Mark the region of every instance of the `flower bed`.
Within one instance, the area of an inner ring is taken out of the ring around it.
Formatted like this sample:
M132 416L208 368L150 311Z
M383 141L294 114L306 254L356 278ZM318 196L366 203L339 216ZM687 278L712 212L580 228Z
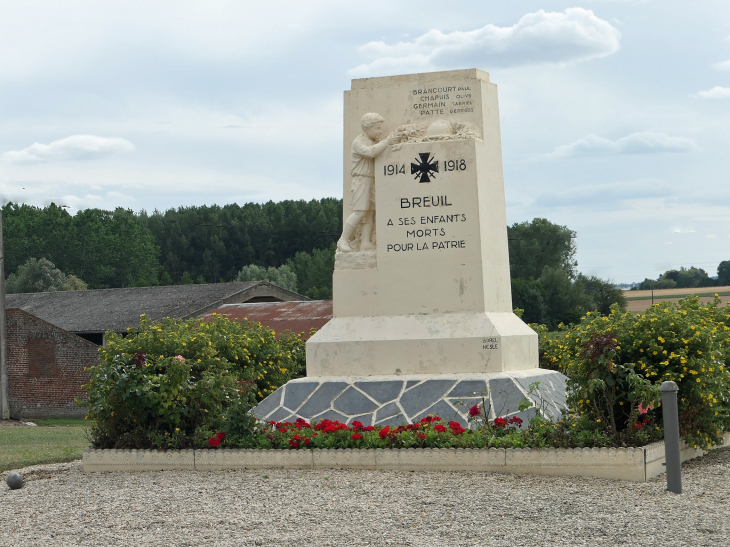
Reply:
M305 469L329 468L370 469L397 471L460 471L577 476L644 482L664 472L664 442L656 442L643 447L633 448L515 449L351 449L335 450L327 449L269 450L250 449L196 450L142 450L88 449L84 451L83 468L85 472L185 470L205 471L225 469L265 469L272 468ZM681 461L701 456L705 452L682 444ZM730 442L730 433L724 435L725 444Z
M349 425L328 419L311 423L301 417L292 422L269 422L259 425L244 435L228 435L222 431L210 437L202 447L219 448L298 449L397 449L420 448L603 448L616 447L616 439L606 434L600 424L568 414L556 423L543 417L539 411L527 424L518 416L489 420L489 409L481 404L470 407L469 425L454 421L443 421L439 416L429 415L415 423L396 426L367 426L356 420ZM662 430L645 417L634 425L633 436L625 436L624 440L634 441L634 445L624 442L623 446L640 446L662 438ZM525 400L524 407L532 404Z

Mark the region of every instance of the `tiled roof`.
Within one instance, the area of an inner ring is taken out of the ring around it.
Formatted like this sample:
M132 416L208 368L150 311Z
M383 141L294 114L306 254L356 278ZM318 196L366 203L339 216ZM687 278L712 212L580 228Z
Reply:
M260 323L271 328L278 334L288 330L295 334L303 333L303 338L308 340L310 331L313 327L318 330L332 318L333 309L331 300L311 301L273 302L227 304L207 312L206 317L210 317L214 313L227 315L229 319L246 319Z
M231 302L243 302L263 292L284 300L309 300L303 296L262 281L106 289L96 290L10 294L6 295L6 308L20 308L42 319L71 332L104 332L109 330L123 332L129 327L138 327L140 315L145 313L152 320L158 320L166 317L187 318L201 315L212 309Z

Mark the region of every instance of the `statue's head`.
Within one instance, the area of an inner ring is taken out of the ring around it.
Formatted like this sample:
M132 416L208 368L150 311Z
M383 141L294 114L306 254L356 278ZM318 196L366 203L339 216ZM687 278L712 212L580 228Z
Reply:
M366 113L361 119L361 126L364 133L374 142L379 141L382 134L382 125L384 121L383 117L376 113Z

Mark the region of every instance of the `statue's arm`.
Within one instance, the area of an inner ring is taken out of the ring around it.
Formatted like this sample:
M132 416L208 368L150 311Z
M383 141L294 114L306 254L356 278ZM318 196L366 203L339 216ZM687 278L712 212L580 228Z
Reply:
M371 158L371 159L376 157L389 145L388 139L385 139L371 146L367 146L361 143L359 139L356 139L353 143L353 151L357 154L364 157Z

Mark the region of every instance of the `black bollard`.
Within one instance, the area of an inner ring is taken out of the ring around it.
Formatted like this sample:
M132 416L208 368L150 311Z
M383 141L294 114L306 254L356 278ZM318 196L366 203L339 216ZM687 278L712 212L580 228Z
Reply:
M664 431L666 475L667 479L667 490L677 494L682 494L682 489L680 447L677 395L678 387L676 383L672 381L665 381L661 385Z

